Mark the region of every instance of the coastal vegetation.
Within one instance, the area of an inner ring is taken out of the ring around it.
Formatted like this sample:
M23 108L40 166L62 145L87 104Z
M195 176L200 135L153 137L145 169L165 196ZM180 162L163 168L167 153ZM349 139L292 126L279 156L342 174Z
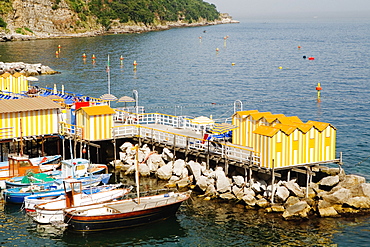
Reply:
M20 33L21 29L49 33L57 32L75 33L98 30L102 28L107 31L111 28L113 23L117 23L132 25L141 25L154 27L160 25L164 25L169 22L180 22L189 24L194 23L220 20L220 13L216 10L216 6L202 0L92 0L88 1L78 0L56 0L51 3L45 1L35 2L28 0L0 0L0 30L16 33ZM54 27L46 27L41 20L52 22Z

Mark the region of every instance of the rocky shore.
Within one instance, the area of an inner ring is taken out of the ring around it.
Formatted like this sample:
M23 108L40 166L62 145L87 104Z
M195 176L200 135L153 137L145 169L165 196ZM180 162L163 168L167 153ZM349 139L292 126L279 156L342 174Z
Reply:
M18 73L22 74L26 76L34 76L41 75L54 74L59 73L48 66L40 64L41 63L33 64L29 64L21 62L17 62L9 63L0 62L0 75L1 75L7 72L8 73L13 74Z
M165 24L154 25L134 24L121 23L118 21L114 21L108 30L103 30L103 29L80 33L61 33L39 32L33 32L32 35L24 35L13 32L10 33L0 32L0 42L15 41L26 41L40 39L64 38L87 37L91 37L109 34L132 33L141 33L145 32L167 30L172 28L187 27L204 26L224 24L228 24L239 23L237 20L233 20L230 16L226 15L221 20L209 21L202 21L194 23L188 23L180 21L176 22L168 22Z
M352 214L365 213L370 212L370 184L366 182L365 178L357 175L346 175L343 169L320 166L315 167L316 175L321 178L318 182L309 184L308 188L300 186L294 178L288 181L277 180L272 187L271 178L260 176L256 173L251 180L241 175L227 177L221 166L214 169L206 169L206 164L193 161L186 162L180 159L174 160L173 154L165 147L162 153L152 152L148 146L144 145L138 151L139 170L140 176L154 176L161 180L167 181L167 187L176 187L181 188L188 187L195 190L199 196L206 200L219 199L236 201L247 209L261 209L268 213L278 213L286 220L300 220L312 217L339 217ZM136 151L132 143L126 142L121 146L120 159L112 162L112 166L123 175L133 175L135 171Z

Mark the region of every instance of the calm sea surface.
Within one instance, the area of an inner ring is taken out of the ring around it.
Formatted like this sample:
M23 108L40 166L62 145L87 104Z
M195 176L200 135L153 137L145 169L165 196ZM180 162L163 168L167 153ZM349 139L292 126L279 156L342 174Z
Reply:
M51 88L55 83L60 91L63 84L66 90L98 98L108 92L107 57L110 56L110 91L118 98L125 95L132 96L132 90L138 90L140 105L145 106L147 112L157 112L175 115L198 116L210 116L223 122L233 114L233 107L236 100L242 101L244 110L255 109L290 116L297 116L303 121L313 120L331 123L337 128L337 156L343 151L344 167L347 173L359 174L370 180L370 150L369 146L370 130L370 20L330 21L314 19L305 21L247 21L237 24L175 29L165 31L140 34L114 35L97 37L0 43L0 61L11 62L42 63L62 73L54 75L40 76L37 85ZM351 218L316 219L305 222L285 222L278 216L255 211L245 211L242 207L225 203L207 202L196 199L182 206L176 218L163 223L135 229L83 236L33 224L26 215L19 211L19 206L6 206L0 209L0 246L207 246L368 246L370 242L370 216L359 216ZM317 102L315 88L318 82L322 85L321 102ZM59 58L55 54L59 44L61 48ZM316 60L302 59L304 55ZM138 64L135 71L133 66L135 60ZM84 52L87 56L86 60L81 59ZM91 59L92 55L96 56L95 64ZM121 55L124 59L121 65Z

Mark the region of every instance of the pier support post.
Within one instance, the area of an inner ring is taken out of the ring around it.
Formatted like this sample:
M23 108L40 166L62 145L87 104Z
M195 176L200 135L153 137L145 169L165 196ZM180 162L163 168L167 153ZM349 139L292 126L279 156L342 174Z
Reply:
M309 189L310 177L310 172L311 174L310 169L307 165L306 170L307 168L306 181L306 198L308 198Z
M289 169L287 175L287 182L291 181L290 180L291 173L291 169Z
M274 159L272 159L272 177L271 192L271 202L273 205L274 201L274 193L275 195L274 190L275 176L274 163Z

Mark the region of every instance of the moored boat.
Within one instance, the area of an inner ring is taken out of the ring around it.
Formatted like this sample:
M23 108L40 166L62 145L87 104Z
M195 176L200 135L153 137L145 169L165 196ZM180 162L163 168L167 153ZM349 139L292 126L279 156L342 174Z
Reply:
M24 198L29 195L36 194L54 192L63 192L64 190L63 185L63 181L71 179L69 178L65 179L58 179L51 182L40 184L36 184L30 185L26 187L16 187L5 189L3 192L3 197L6 203L21 204L24 202ZM101 183L107 182L112 174L101 174L97 175L93 175L84 177L74 178L81 182L83 186L95 186Z
M103 172L106 173L108 169L106 165L102 164L91 164L89 160L81 158L74 158L76 159L61 160L61 169L56 171L49 172L36 174L31 170L27 170L27 173L23 173L24 176L15 176L11 178L6 179L5 182L7 188L18 187L27 187L35 184L42 185L46 183L48 184L54 180L58 179L69 178L74 178L86 176L90 174L98 174ZM102 183L107 183L106 181Z
M80 232L90 232L103 231L130 227L130 228L166 219L175 215L182 202L186 201L190 196L190 192L169 192L151 196L141 197L133 199L127 199L116 201L72 208L65 209L64 212L65 216L64 221L67 225L67 229Z
M121 198L126 194L130 192L133 186L124 186L121 188L117 188L117 185L113 185L109 187L101 188L99 192L93 189L95 188L85 189L82 188L81 182L72 180L67 182L64 182L65 186L65 198L51 201L46 203L35 205L35 213L32 217L35 222L42 224L50 224L54 222L63 222L64 219L63 210L67 208L72 208L80 206L93 204L106 202Z

